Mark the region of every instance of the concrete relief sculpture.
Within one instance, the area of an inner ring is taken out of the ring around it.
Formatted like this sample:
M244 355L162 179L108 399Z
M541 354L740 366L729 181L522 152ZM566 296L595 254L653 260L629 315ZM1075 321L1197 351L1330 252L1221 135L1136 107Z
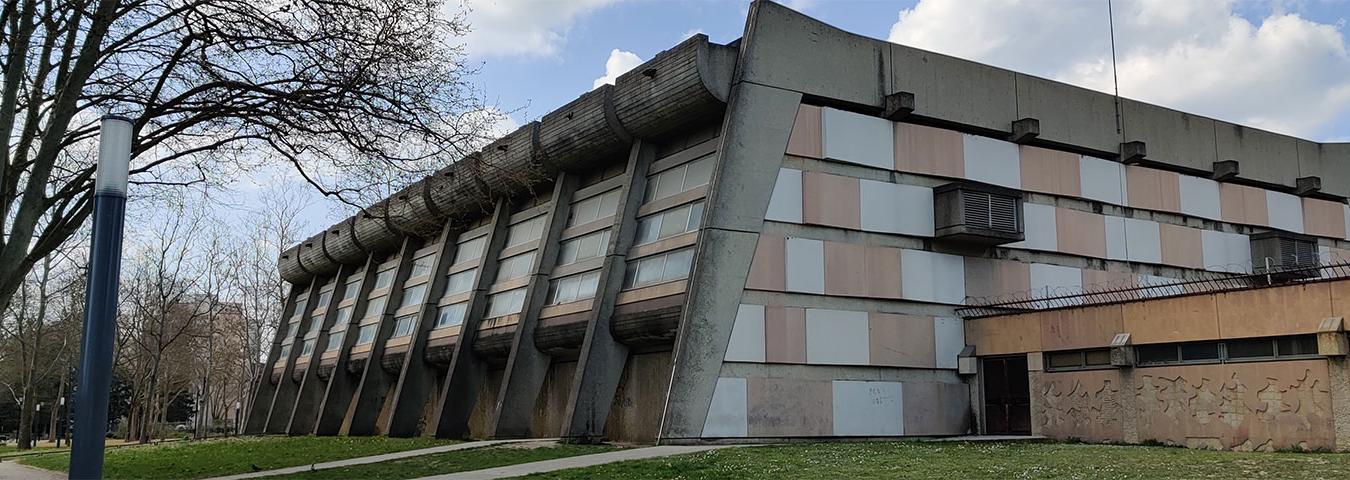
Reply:
M1055 438L1067 439L1071 438L1089 441L1121 442L1123 438L1121 397L1120 392L1120 374L1115 371L1087 371L1044 374L1037 390L1040 397L1040 411L1033 420L1039 428L1040 434Z

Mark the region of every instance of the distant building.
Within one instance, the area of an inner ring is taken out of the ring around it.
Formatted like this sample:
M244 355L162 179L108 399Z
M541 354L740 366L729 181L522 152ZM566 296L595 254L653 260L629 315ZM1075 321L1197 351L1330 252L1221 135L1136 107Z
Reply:
M461 437L554 437L674 442L833 437L947 436L978 432L1238 448L1350 448L1350 396L1342 309L1350 292L1337 265L1347 256L1350 144L1318 144L843 32L766 0L753 3L743 38L724 46L696 35L604 86L285 252L280 267L293 292L247 423L248 432Z

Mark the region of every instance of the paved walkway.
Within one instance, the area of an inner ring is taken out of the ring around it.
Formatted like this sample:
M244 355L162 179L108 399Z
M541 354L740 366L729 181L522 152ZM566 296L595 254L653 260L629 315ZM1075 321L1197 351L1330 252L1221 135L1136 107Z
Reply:
M66 480L66 474L57 472L29 467L18 464L11 460L0 461L0 480Z
M718 446L660 446L629 449L603 453L570 457L487 469L426 477L416 480L484 480L514 477L538 473L599 465L622 461L644 459L700 452L731 447L726 445Z
M422 449L397 452L379 455L342 460L270 470L214 478L206 480L240 480L304 472L314 470L322 470L389 461L406 458L510 443L548 441L552 439L522 439L520 440L497 440L466 442ZM1 475L0 480L10 480Z

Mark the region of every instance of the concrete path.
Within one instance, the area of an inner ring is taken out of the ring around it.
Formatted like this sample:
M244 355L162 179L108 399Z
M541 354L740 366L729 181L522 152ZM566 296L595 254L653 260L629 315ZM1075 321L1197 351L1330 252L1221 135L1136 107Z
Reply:
M538 473L599 465L622 461L643 459L702 452L716 449L732 447L727 445L719 446L660 446L629 449L603 453L570 457L501 467L426 477L416 480L484 480L514 477Z
M0 461L0 480L64 480L68 477L63 473L29 467L15 463L11 460Z
M556 439L522 439L520 440L497 440L466 442L422 449L397 452L379 455L326 462L322 463L255 472L214 478L206 480L240 480L304 472L314 470L322 470L388 461L433 454L491 446L510 443L548 441ZM10 480L1 475L0 480Z

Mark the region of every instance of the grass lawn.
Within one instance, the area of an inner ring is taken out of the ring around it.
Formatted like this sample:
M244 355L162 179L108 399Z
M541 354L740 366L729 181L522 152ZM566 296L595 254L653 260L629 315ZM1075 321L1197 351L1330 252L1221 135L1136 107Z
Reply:
M185 479L202 478L281 468L449 444L453 441L417 438L350 437L254 437L187 442L174 442L158 445L106 449L104 475L107 479ZM22 464L53 470L64 471L68 469L69 453L52 453L18 460Z
M373 480L402 480L434 475L490 468L581 455L600 453L616 450L616 447L604 445L580 445L527 443L506 445L449 452L365 465L273 477L267 479L350 479Z
M805 444L723 449L704 453L655 459L633 461L534 475L526 478L581 479L780 479L784 478L911 479L1197 479L1275 478L1284 479L1350 479L1350 454L1304 453L1248 453L1193 450L1180 448L1039 443L902 443L845 443Z

